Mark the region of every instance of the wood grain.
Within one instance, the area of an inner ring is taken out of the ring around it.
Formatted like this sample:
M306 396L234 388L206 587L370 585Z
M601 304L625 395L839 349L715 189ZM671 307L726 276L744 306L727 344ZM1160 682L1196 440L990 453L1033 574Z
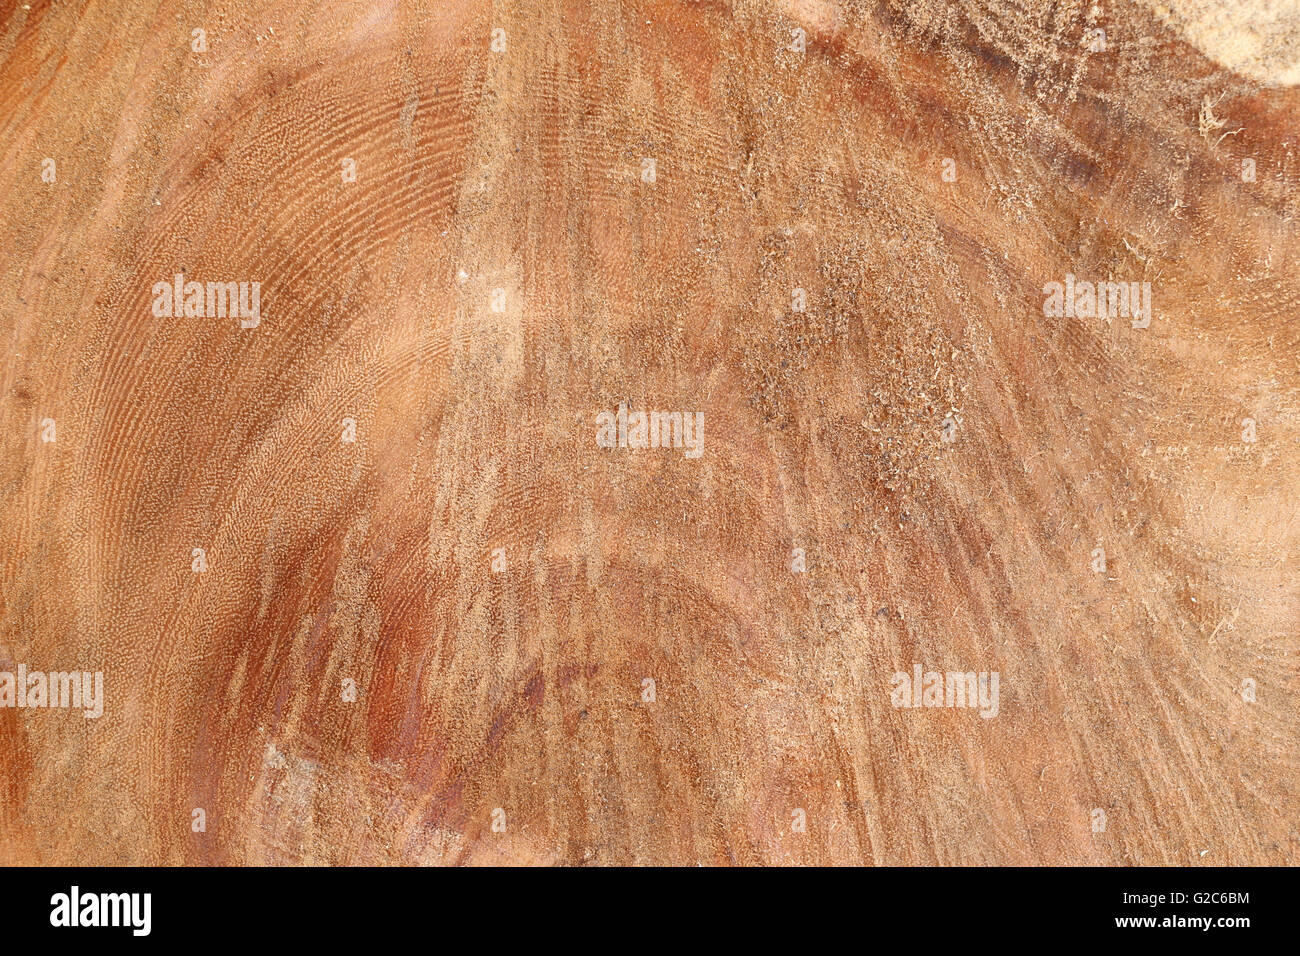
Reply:
M536 3L30 2L0 4L3 403L0 407L0 669L103 671L105 712L0 708L0 862L56 864L1293 864L1297 859L1300 403L1300 93L1295 84L1297 4L1258 5L902 0L540 0ZM595 416L619 407L703 412L702 450L600 448ZM894 707L890 678L914 667L1000 674L1000 710ZM1044 314L1045 285L1066 277L1151 283L1152 322ZM260 320L155 315L156 282L260 282Z

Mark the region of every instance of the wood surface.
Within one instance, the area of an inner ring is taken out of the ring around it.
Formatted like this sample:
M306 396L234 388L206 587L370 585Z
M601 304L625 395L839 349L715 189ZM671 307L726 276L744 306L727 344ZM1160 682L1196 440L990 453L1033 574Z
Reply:
M53 708L0 708L0 862L54 864L1294 864L1300 846L1297 639L1300 634L1300 101L1296 3L840 0L538 0L534 2L5 2L0 5L0 337L0 670L102 672L103 716ZM701 452L600 446L596 416L619 408L703 413ZM895 707L891 679L915 667L1000 675L996 717L971 707ZM1151 320L1048 313L1046 286L1075 279L1150 283ZM156 284L258 281L259 318L157 315Z

